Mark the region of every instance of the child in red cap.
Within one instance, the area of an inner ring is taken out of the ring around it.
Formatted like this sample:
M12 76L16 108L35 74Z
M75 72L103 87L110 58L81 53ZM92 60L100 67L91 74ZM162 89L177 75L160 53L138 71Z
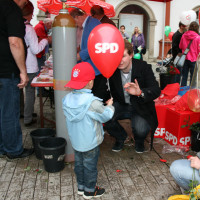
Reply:
M105 189L96 186L97 178L97 166L99 154L99 145L102 143L104 135L102 124L108 121L112 118L114 113L113 100L111 99L106 102L107 106L104 106L102 100L97 97L93 95L91 90L93 86L95 76L95 72L93 68L89 63L85 62L81 62L73 67L71 76L71 80L64 86L74 89L63 98L63 108L64 114L66 118L66 123L70 140L73 148L75 152L75 166L74 170L76 175L78 186L78 194L83 195L84 199L90 199L93 197L101 197L105 193Z

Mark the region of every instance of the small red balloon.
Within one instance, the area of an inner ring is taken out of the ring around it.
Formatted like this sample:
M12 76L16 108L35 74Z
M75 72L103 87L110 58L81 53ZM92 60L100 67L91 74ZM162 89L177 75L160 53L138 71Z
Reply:
M160 161L166 163L167 161L168 160L162 159L160 159Z
M171 42L172 40L172 38L174 34L174 32L170 32L168 36L170 40Z
M124 40L119 30L114 26L113 25L104 23L97 26L92 30L89 36L88 41L88 51L91 59L95 65L97 67L104 77L109 78L110 78L115 71L119 65L123 56L124 50Z
M188 155L187 158L188 160L191 156L192 158L192 155Z

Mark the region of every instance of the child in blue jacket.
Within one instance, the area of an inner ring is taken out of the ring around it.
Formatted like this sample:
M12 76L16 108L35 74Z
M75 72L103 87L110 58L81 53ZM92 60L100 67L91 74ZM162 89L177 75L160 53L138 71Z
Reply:
M74 170L76 175L78 186L78 194L83 195L84 199L90 199L93 197L101 197L105 193L105 189L96 186L97 178L97 166L99 154L99 146L102 142L104 137L104 133L103 129L102 124L108 121L112 118L114 113L113 100L111 99L106 102L108 106L104 106L102 100L94 96L91 92L93 85L95 77L95 72L93 68L89 63L85 62L81 62L73 67L71 76L71 80L64 86L74 89L63 98L63 108L64 114L66 118L66 123L70 140L73 148L75 152L75 166Z

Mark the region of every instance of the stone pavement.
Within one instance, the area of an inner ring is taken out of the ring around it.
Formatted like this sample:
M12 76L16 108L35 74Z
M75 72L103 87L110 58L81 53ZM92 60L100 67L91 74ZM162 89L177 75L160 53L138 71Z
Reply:
M98 186L106 188L106 193L99 199L106 200L167 200L168 197L173 194L180 194L181 192L179 188L175 183L169 172L170 162L183 157L176 153L162 154L163 145L167 143L161 139L155 139L154 144L154 150L141 154L137 154L134 150L134 143L125 146L123 151L117 153L110 151L115 142L113 138L106 134L103 144L101 146L101 154L98 165ZM64 170L57 173L47 173L44 169L42 160L37 160L34 154L28 158L13 160L9 160L5 157L0 159L0 200L82 200L83 198L77 195L77 190L76 181L73 169L74 167L74 163L66 163ZM28 128L23 126L23 120L21 120L24 142L24 146L29 148L32 147L32 143L30 135L30 131L40 127L40 121L39 117L36 124ZM45 104L44 113L47 116L55 120L54 108L50 108L50 102L48 99ZM35 109L37 113L39 115L39 98L36 99ZM124 121L122 124L128 129L130 128L128 121ZM145 147L149 147L150 136L148 137L145 143ZM51 127L53 126L45 121L45 127ZM166 159L167 163L160 162L160 158Z

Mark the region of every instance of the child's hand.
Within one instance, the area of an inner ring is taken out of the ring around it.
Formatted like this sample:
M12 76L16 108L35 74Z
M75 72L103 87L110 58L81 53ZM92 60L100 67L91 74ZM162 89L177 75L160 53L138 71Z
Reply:
M112 105L113 103L113 98L112 98L107 101L106 102L107 105Z

